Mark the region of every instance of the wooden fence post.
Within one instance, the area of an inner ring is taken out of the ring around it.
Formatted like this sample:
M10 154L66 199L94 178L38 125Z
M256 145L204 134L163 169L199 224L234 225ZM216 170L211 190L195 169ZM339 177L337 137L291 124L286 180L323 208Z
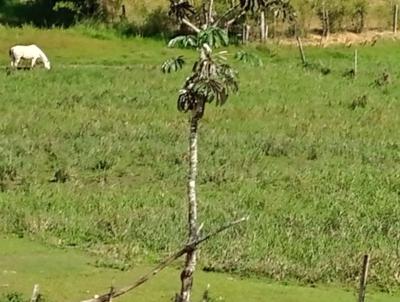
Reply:
M358 71L358 53L357 49L355 49L354 54L354 79L357 75Z
M393 33L396 34L397 34L398 18L399 5L397 4L394 5L393 18Z
M365 300L366 289L367 279L369 264L369 256L367 253L365 256L364 254L363 261L361 274L360 281L360 286L359 291L358 302L364 302Z
M39 285L37 284L35 284L33 290L31 298L31 300L29 301L33 302L37 302L39 299L40 294L39 291Z
M277 34L277 18L275 14L273 16L273 25L274 23L273 32L273 36L274 40L276 40Z

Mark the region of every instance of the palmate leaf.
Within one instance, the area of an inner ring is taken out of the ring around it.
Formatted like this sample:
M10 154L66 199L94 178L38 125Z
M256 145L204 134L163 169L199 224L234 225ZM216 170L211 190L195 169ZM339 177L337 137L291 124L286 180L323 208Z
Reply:
M254 54L249 53L241 50L236 53L234 57L239 61L241 61L247 64L254 66L262 66L263 64L263 63L260 57Z
M199 48L200 52L199 59L193 64L192 73L186 80L183 87L179 92L177 103L177 110L184 112L191 111L194 118L201 118L204 113L206 103L215 102L217 106L223 105L228 99L230 93L238 91L237 73L225 62L226 58L222 55L227 52L220 52L213 56L212 51L209 45L204 44ZM169 73L181 69L184 63L182 56L176 58L172 58L163 63L161 68L164 73Z
M295 11L293 7L290 2L291 1L284 1L280 0L282 1L278 1L270 6L269 10L273 12L276 17L283 20L284 21L293 22L296 20L297 16Z
M227 86L228 91L232 91L232 92L236 93L239 89L237 77L237 72L231 68L228 64L221 64L219 70L220 78L226 88Z
M191 35L186 35L188 36L178 36L170 40L168 44L168 47L172 48L176 47L183 48L196 48L198 45L198 41L196 37Z
M250 12L254 12L262 10L268 10L274 13L277 17L281 18L286 21L293 22L296 17L295 11L290 1L291 0L240 0L240 6L243 11Z
M178 36L169 41L168 47L193 48L199 47L201 45L206 44L213 48L218 48L224 46L229 46L229 39L228 35L226 31L220 28L216 27L208 27L207 29L203 30L198 33L197 37L192 35L182 36Z
M177 106L178 111L187 112L187 111L195 109L197 105L198 99L198 98L192 89L181 89L178 97Z
M203 96L205 102L210 103L214 101L215 100L217 105L221 105L225 103L227 99L228 95L226 86L225 88L223 84L223 83L219 81L216 79L207 79L209 80L204 79L204 80L197 81L193 87L193 91L194 91L196 95Z
M170 0L170 4L169 13L170 16L174 16L177 20L181 21L182 19L187 18L195 14L195 10L193 6L186 0Z
M283 0L240 0L240 5L243 10L248 11L253 11L253 12L260 9L266 9L270 7L271 5L279 3L285 1Z
M212 55L211 48L207 45L203 45L201 51L199 60L193 65L192 74L186 81L183 88L180 92L178 99L178 110L185 112L191 110L196 113L196 116L200 118L204 113L205 104L215 101L216 105L222 105L227 101L230 92L236 92L238 88L236 73L229 65L220 61L222 56L221 53L215 59Z
M183 56L179 56L175 58L171 58L167 60L162 64L161 69L163 73L168 73L175 72L183 68L183 66L185 63Z
M227 31L217 27L216 27L211 26L206 29L202 31L198 34L198 45L202 45L206 43L208 45L212 48L217 48L230 45L229 44L229 37Z

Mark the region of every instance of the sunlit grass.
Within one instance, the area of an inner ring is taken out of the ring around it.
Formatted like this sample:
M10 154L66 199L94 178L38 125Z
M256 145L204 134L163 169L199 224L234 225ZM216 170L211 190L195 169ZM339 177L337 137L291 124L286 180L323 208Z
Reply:
M337 47L329 49L306 48L309 61L329 67L332 72L324 77L318 70L304 69L299 63L297 50L293 48L259 47L253 50L262 56L265 66L259 69L234 63L240 73L240 92L223 108L208 107L200 128L199 182L200 218L208 231L235 217L251 214L250 222L207 243L202 251L200 267L307 283L339 281L345 283L354 282L358 276L361 255L370 251L374 260L369 280L382 289L393 290L398 289L398 239L400 205L399 201L400 115L400 91L397 87L400 67L396 42L380 42L373 48L360 48L359 76L355 80L344 77L343 73L352 67L353 49ZM0 113L0 181L2 192L0 196L0 231L28 235L50 243L98 250L107 261L131 265L137 262L155 261L177 248L185 237L185 195L187 136L187 117L177 112L175 103L177 92L190 69L188 65L182 73L165 76L160 71L160 62L176 53L194 56L188 51L166 49L162 42L142 39L93 39L73 31L0 28L0 49L5 54L9 44L34 41L45 49L54 64L51 73L40 70L0 75ZM391 75L391 83L376 87L373 83L385 71ZM364 108L353 102L364 94L367 98Z
M3 294L14 292L20 292L26 300L28 299L34 284L39 284L41 293L47 301L79 301L93 297L94 295L107 292L111 286L118 288L132 283L152 268L148 266L136 265L129 271L122 272L117 270L103 268L96 266L96 257L89 257L73 250L49 248L24 239L0 238L0 264L2 276L0 286L0 301ZM289 283L283 284L274 284L264 279L256 279L252 278L242 279L225 274L205 273L197 270L195 278L193 301L201 301L201 293L210 285L210 295L214 300L221 301L241 302L245 301L252 302L264 301L285 302L350 302L355 300L355 289L337 289L334 285L326 286L299 287ZM117 299L122 302L127 301L150 302L169 301L179 289L179 270L173 267L167 269L137 289ZM367 295L368 301L381 302L393 302L398 301L398 297L375 293L369 289Z

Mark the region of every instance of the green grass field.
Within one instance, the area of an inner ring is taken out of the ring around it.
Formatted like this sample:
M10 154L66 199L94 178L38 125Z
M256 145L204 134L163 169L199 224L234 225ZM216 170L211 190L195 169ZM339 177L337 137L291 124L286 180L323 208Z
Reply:
M0 300L5 293L16 292L23 293L25 298L29 297L34 284L39 284L41 293L47 301L79 301L93 297L93 295L107 292L110 286L120 287L126 285L131 284L142 275L149 271L151 267L141 266L134 266L131 271L124 272L96 267L94 259L76 251L65 249L56 249L41 245L24 239L6 238L0 238L0 266L1 270L0 289ZM223 274L197 272L195 279L194 301L200 301L202 292L210 283L210 291L212 298L221 301L240 302L244 301L253 302L263 301L280 302L347 302L356 301L355 291L337 289L333 286L299 287L288 284L274 284L266 280L250 278L245 279ZM179 287L178 277L180 272L176 269L171 268L162 272L157 276L140 287L117 300L122 302L127 301L149 302L170 301ZM393 302L398 301L398 297L374 293L367 293L367 300L373 302Z
M370 283L381 290L395 291L399 289L400 167L400 104L398 43L378 41L376 47L359 47L359 76L353 81L342 74L352 67L353 49L337 47L327 49L311 48L305 49L309 61L329 67L332 71L327 75L300 66L296 48L252 47L248 49L261 55L265 67L256 68L234 63L240 73L240 91L222 108L208 107L200 128L199 184L200 220L204 221L206 232L233 218L250 214L252 219L246 224L225 233L204 245L199 268L308 284L339 283L348 286L356 285L362 256L366 251L372 255ZM79 247L96 255L99 266L126 269L141 263L154 263L179 247L185 235L185 196L187 136L187 117L176 111L176 93L190 70L188 65L181 73L165 76L160 71L161 61L175 54L185 54L190 61L195 52L167 49L162 41L135 39L118 40L110 35L80 29L39 31L31 28L15 29L0 27L1 64L8 64L7 49L12 44L34 41L47 52L54 68L49 72L38 70L10 74L0 72L0 233L30 237L50 245ZM374 84L385 71L390 75L390 81L379 86ZM66 183L51 182L55 175ZM236 50L233 46L229 50L232 58Z

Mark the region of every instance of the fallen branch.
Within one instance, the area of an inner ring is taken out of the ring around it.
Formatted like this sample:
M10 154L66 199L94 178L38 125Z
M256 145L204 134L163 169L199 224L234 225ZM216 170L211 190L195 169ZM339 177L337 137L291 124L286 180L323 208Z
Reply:
M243 217L243 218L229 223L221 227L215 231L198 239L197 240L186 245L178 251L164 260L158 265L150 272L144 275L131 285L125 287L118 290L113 289L109 292L91 299L80 301L83 302L106 302L110 301L114 298L118 297L138 287L156 275L162 270L164 269L177 259L188 252L191 251L204 242L220 233L225 230L231 227L248 220L250 217Z

